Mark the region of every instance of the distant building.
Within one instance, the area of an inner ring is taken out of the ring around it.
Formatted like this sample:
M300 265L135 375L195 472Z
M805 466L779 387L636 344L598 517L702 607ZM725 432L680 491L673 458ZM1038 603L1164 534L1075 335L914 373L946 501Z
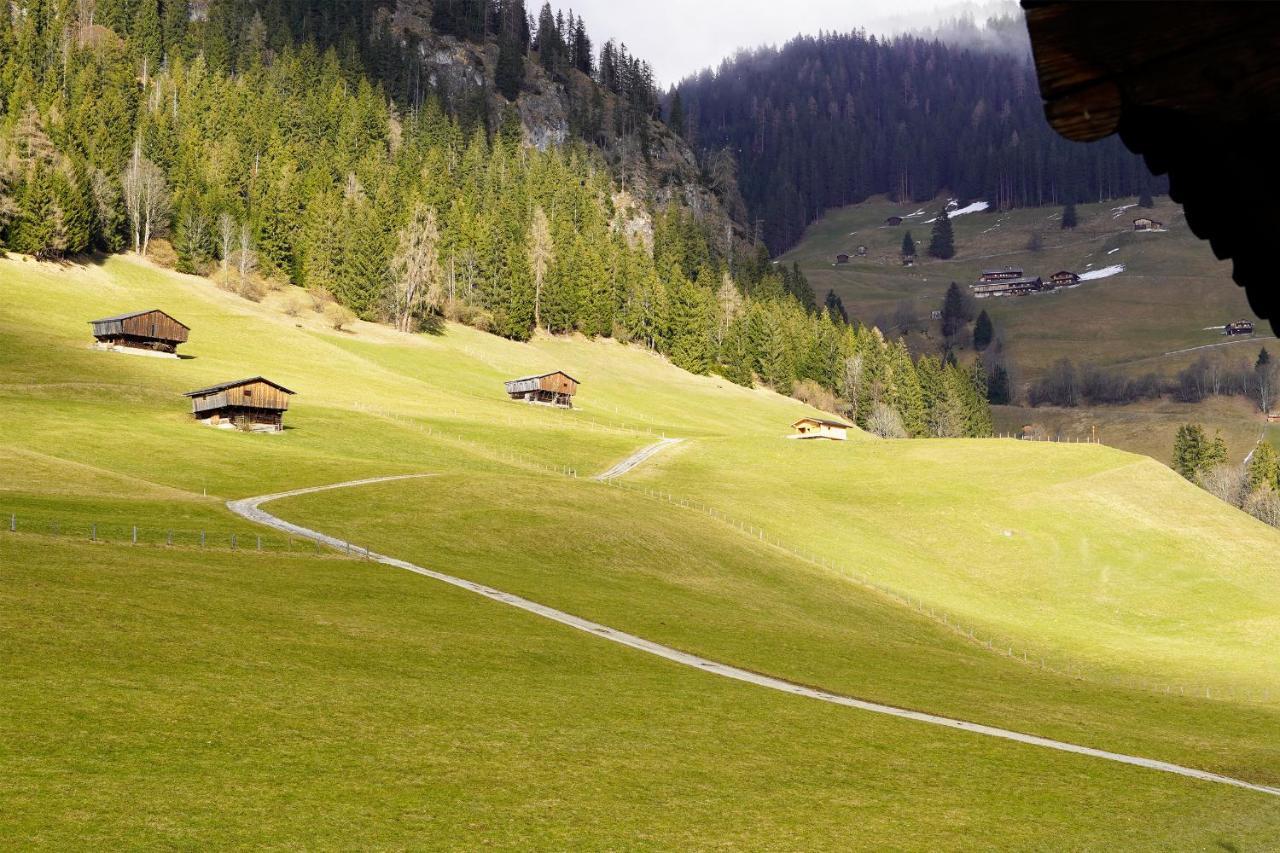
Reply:
M850 261L850 256L846 253L840 253L836 255L836 264L846 264Z
M177 347L188 340L189 328L163 311L153 309L90 321L99 348L123 351L135 350L161 354L176 355Z
M506 391L512 400L522 401L565 408L572 408L572 397L576 394L579 384L577 380L562 371L554 372L512 380L505 383Z
M1152 231L1164 229L1164 223L1145 217L1133 219L1134 231Z
M901 225L903 221L903 217L899 216L889 216L885 221L888 226L897 226Z
M283 430L283 416L289 405L289 397L296 393L278 384L259 376L247 379L224 383L190 392L184 395L192 400L193 415L207 425L227 429L237 429L248 432L279 432Z
M905 267L910 267L914 266L914 256L904 255L902 258L902 265Z
M943 312L939 309L933 309L930 313L931 320L941 320Z
M859 245L856 250L856 255L860 257L866 257L868 253L867 247L864 245Z
M1055 287L1064 287L1073 285L1079 283L1080 279L1079 275L1069 271L1064 270L1054 273L1050 278L1051 284Z
M1224 326L1224 333L1229 336L1242 335L1252 335L1254 332L1254 325L1251 321L1245 320L1240 320L1235 322L1229 323Z
M975 298L979 299L995 297L1002 297L1021 296L1045 290L1043 280L1039 277L1026 277L987 282L980 282L969 286Z
M982 271L980 278L980 282L991 282L1023 278L1024 272L1021 268L1005 267L1006 268L986 270Z
M791 426L797 431L792 437L798 439L816 439L847 440L847 431L853 427L843 422L810 417L806 417L799 420Z

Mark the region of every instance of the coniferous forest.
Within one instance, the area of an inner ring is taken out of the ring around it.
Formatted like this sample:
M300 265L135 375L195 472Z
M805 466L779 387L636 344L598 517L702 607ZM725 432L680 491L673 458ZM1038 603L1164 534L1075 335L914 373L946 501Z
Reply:
M782 47L746 52L677 86L678 104L669 105L697 149L709 152L727 149L739 159L741 190L752 216L762 223L765 239L774 251L785 251L800 239L806 226L831 208L857 203L882 192L905 203L927 201L945 190L965 200L988 200L994 209L1104 199L1153 191L1153 181L1143 164L1114 138L1087 146L1066 141L1053 132L1046 122L1030 57L973 50L907 36L885 41L856 32L796 38Z
M0 247L48 260L131 250L214 279L252 299L265 281L297 287L365 319L394 323L406 331L431 330L445 317L519 340L536 330L613 337L655 349L690 371L843 401L849 416L884 435L983 435L992 429L982 372L926 356L914 361L906 347L818 305L802 274L773 264L764 246L720 240L690 207L629 196L605 155L600 136L635 141L641 152L662 130L649 67L610 41L595 55L581 18L528 14L520 0L437 2L430 25L450 37L498 47L482 99L465 100L431 88L416 65L414 44L391 37L385 15L395 4L306 0L28 0L0 5ZM584 80L592 87L578 133L544 150L528 145L515 104L534 69L557 81Z

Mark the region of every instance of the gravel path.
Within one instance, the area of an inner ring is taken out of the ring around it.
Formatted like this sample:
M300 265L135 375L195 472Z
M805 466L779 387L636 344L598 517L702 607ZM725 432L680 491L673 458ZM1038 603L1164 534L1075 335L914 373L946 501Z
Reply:
M600 481L610 480L622 476L661 451L679 443L683 439L673 438L666 438L652 445L646 447L628 457L594 478Z
M493 588L370 551L345 541L280 519L261 509L262 504L285 498L324 491L434 476L430 473L366 479L227 502L230 511L251 521L345 551L353 552L373 561L428 577L639 651L715 675L794 695L864 711L1104 760L1245 789L1278 797L1280 790L1209 772L1161 761L1106 751L999 728L852 698L801 685L720 663L653 642Z

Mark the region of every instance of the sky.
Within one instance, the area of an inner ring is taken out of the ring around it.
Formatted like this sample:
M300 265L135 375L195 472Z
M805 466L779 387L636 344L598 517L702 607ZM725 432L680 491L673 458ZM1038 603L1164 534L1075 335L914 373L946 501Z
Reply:
M936 7L945 3L941 0L753 0L562 0L551 5L566 11L570 8L584 17L597 48L611 37L626 43L630 52L652 64L661 89L707 67L714 68L740 48L783 43L796 35L864 28L871 32L882 32L887 20L919 17L921 27L932 23ZM525 2L535 16L542 2Z

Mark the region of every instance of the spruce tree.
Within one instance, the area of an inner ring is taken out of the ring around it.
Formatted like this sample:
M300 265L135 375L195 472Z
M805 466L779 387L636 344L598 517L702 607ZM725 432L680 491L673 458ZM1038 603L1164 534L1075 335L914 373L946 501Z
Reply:
M932 257L943 260L953 258L955 253L953 229L945 204L934 221L928 253Z
M1260 371L1266 368L1271 363L1271 356L1267 349L1263 346L1260 350L1255 363L1255 369Z
M901 247L901 254L904 258L909 257L914 257L916 254L916 245L909 230L904 235Z
M946 293L942 310L942 334L949 340L957 337L972 317L972 312L969 301L957 283L952 281Z
M1258 444L1253 453L1247 472L1247 480L1250 493L1261 489L1270 489L1280 491L1280 457L1270 442L1264 439Z
M682 99L679 90L675 90L672 96L668 116L668 125L679 137L684 137L686 132L686 117Z
M1072 202L1067 202L1063 209L1061 217L1061 229L1074 229L1078 224L1075 204Z
M1175 437L1172 464L1173 469L1187 480L1195 482L1204 466L1204 461L1209 448L1209 442L1202 427L1197 424L1185 424L1179 427Z
M987 312L983 310L978 316L973 328L973 343L974 349L980 352L985 351L990 345L994 336L994 330L992 322Z

